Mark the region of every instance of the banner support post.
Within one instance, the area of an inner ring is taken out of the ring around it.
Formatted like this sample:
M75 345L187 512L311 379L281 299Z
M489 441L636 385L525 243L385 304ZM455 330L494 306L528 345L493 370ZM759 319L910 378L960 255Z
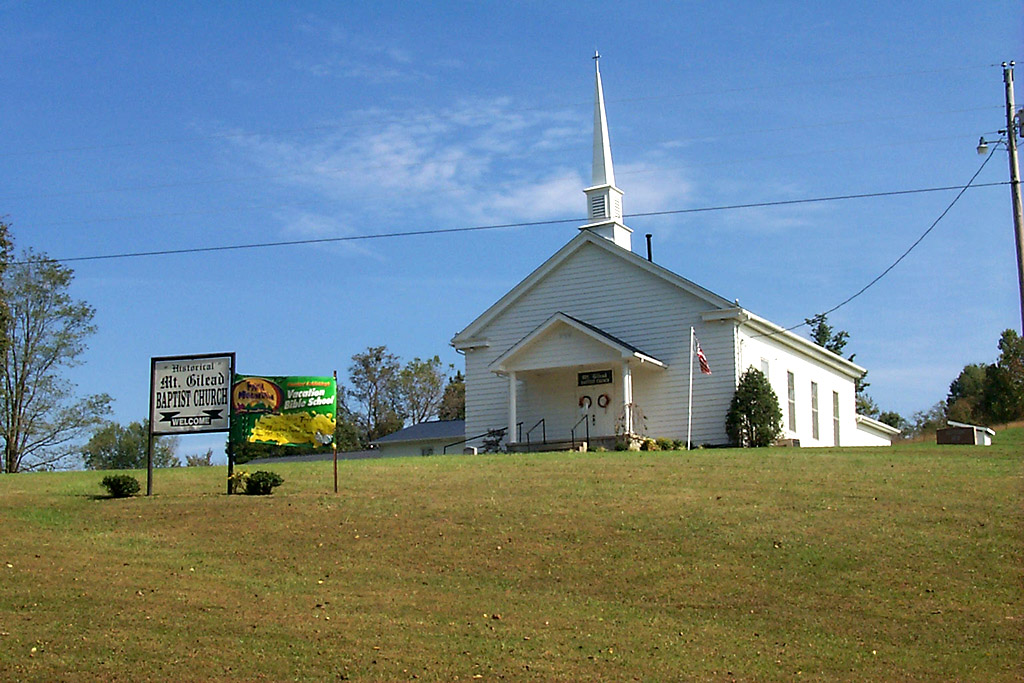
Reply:
M226 450L227 460L227 495L232 495L232 479L234 472L234 445L229 433Z
M333 465L334 493L338 495L338 467L337 446L336 433L332 437ZM334 370L333 374L335 385L335 423L337 426L337 370ZM337 427L335 427L335 433L337 431Z
M153 465L153 459L154 435L152 429L152 424L150 421L150 428L148 436L147 455L147 483L146 496L152 496Z

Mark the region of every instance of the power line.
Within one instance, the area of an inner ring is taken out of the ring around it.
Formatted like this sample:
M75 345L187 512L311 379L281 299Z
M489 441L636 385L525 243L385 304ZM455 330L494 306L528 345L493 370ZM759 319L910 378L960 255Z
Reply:
M410 231L296 240L144 251L52 259L57 262L64 263L175 255L335 243L392 238L458 233L502 229L553 225L586 221L581 217L451 228L439 228ZM759 208L907 195L957 190L961 191L940 218L944 215L969 187L979 188L1006 185L1006 181L973 185L973 181L984 167L983 163L966 186L951 186L841 195L822 197L713 206L626 214L623 218L634 218ZM932 229L930 228L911 248L917 244ZM905 256L909 249L897 262ZM894 267L895 263L886 272Z
M818 315L824 317L843 307L857 298L886 276L916 248L925 238L945 217L953 207L968 190L973 187L977 188L998 185L1008 185L1008 182L989 183L974 185L974 180L978 177L993 155L998 147L994 146L988 155L968 182L960 188L946 188L950 189L959 189L958 193L940 214L922 234L892 263L873 279L856 292L839 303ZM809 324L805 321L775 332L754 336L761 337L774 336L783 332L789 332Z

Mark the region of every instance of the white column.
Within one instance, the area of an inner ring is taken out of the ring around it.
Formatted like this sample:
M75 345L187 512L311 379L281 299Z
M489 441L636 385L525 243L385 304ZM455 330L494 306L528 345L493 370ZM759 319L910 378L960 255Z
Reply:
M622 394L624 410L624 428L629 435L634 432L632 420L633 386L632 381L631 368L628 361L624 361L622 367L622 384L623 394Z
M516 439L517 411L516 413L517 395L516 376L514 371L508 372L509 391L508 395L509 399L508 412L508 430L506 436L506 444L513 443Z

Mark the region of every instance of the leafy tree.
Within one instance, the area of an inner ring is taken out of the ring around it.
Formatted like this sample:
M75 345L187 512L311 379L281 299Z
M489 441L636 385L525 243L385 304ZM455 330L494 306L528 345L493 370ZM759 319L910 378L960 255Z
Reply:
M109 422L98 428L83 449L82 454L85 468L95 470L124 469L139 469L147 467L147 456L149 423L147 419L123 426L115 422ZM179 439L172 436L163 436L153 439L153 467L177 467L181 464L175 454Z
M439 419L444 420L465 420L465 380L460 370L454 376L450 377L448 383L445 388L438 414Z
M435 355L432 359L422 360L417 357L407 363L399 373L397 391L399 412L416 425L436 415L443 396L445 377L439 357Z
M4 290L6 286L6 279L4 275L11 260L11 250L13 246L10 236L10 227L4 220L0 220L0 356L6 353L9 342L7 331L9 320L9 308Z
M782 433L782 414L777 397L766 377L760 370L750 367L741 377L726 417L726 431L732 443L746 447L760 447L769 445Z
M0 370L0 435L5 441L3 471L11 473L26 469L50 469L67 465L81 450L76 443L96 426L109 411L110 397L103 394L74 399L75 386L62 377L62 370L79 364L81 354L86 350L85 339L96 330L92 323L95 311L87 303L74 300L69 293L74 271L40 254L28 250L18 262L7 262L0 279L7 308L2 366Z
M906 429L907 425L906 420L895 411L884 411L879 414L877 420L902 431Z
M946 423L945 411L946 405L944 401L939 401L928 409L915 412L905 430L905 434L910 438L919 437L929 433L933 433L938 429L944 427Z
M398 357L388 351L386 346L367 347L365 352L354 354L349 371L349 376L352 386L346 393L355 400L359 409L355 413L364 439L368 442L373 441L402 428L404 420L399 411L399 380L401 369Z
M194 454L186 455L186 467L193 467L212 466L213 449L208 449L204 454Z
M971 423L981 422L987 420L983 414L983 399L985 388L987 368L982 364L970 364L965 366L958 376L950 385L946 401L946 418L956 421Z
M995 423L1006 423L1024 417L1024 341L1016 331L1007 328L1002 334L998 345L1000 355L996 363L986 368L984 389L982 399L984 414Z
M361 449L364 443L359 423L357 417L348 407L343 393L339 392L336 418L335 443L339 451L355 451Z

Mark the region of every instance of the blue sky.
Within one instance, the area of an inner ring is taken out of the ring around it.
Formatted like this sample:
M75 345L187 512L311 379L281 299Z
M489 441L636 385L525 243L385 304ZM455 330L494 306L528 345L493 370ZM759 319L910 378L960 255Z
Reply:
M964 185L979 168L976 140L1005 126L1001 61L1024 57L1024 12L1017 0L983 2L371 3L88 3L0 1L0 164L0 212L13 226L16 243L61 258L568 219L578 222L507 229L210 253L69 262L76 272L74 294L96 306L98 330L82 365L70 373L80 392L110 392L118 421L141 419L147 412L149 359L154 356L235 351L241 373L346 375L352 353L383 343L404 359L436 355L461 367L449 339L578 232L590 170L594 49L600 50L616 174L627 214ZM869 370L870 393L881 407L909 415L942 399L964 363L994 361L999 331L1020 325L1009 189L1005 185L970 189L913 253L873 288L829 317L851 335L847 349ZM847 298L885 269L930 226L956 195L948 191L796 205L628 218L637 252L650 231L656 262L779 324L790 326ZM1006 154L999 150L975 182L1007 182ZM184 439L184 453L223 442L218 435Z

